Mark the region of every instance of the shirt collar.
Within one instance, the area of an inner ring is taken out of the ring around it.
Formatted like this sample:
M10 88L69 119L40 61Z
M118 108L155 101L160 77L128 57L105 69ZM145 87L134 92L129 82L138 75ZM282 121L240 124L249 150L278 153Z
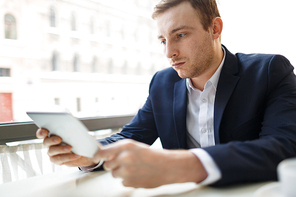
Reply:
M218 68L212 76L206 83L204 89L208 86L212 84L216 91L218 83L220 76L223 65L225 61L226 53L225 49L223 48L225 47L222 47L224 55L223 54L223 58ZM192 90L196 90L193 85L190 79L191 78L186 78L186 83L187 89L189 93L190 94Z

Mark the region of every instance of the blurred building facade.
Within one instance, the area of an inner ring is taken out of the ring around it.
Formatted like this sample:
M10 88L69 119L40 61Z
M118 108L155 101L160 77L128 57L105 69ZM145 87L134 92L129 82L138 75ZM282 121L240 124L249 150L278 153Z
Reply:
M155 2L147 0L16 0L1 0L0 6L0 122L19 121L29 120L24 111L35 109L40 110L59 105L67 108L75 115L79 117L133 113L145 102L151 77L155 72L167 66L159 44L157 40L156 24L151 18L151 13Z

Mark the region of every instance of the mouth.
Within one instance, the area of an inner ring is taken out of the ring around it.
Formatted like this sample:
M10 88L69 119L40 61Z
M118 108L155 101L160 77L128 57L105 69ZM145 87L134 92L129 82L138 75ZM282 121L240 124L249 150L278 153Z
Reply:
M172 67L176 69L180 68L181 67L186 63L184 62L174 62L176 63L172 63Z

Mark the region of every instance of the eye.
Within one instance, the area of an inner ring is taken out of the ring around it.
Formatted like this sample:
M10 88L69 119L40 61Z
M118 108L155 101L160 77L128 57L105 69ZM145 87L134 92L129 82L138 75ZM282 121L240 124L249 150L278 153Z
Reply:
M184 34L186 33L184 33L176 35L180 38L186 35Z
M162 45L166 44L166 42L167 41L163 40L161 42Z

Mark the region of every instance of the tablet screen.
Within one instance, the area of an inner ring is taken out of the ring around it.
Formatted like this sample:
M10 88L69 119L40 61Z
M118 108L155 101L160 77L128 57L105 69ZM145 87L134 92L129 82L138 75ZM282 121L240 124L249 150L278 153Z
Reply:
M61 137L64 142L72 146L72 152L79 155L89 157L93 157L98 149L98 142L92 136L88 134L88 130L83 123L69 113L65 112L27 112L28 115L34 122L39 128L43 128L47 129L50 133L50 135L57 135Z

